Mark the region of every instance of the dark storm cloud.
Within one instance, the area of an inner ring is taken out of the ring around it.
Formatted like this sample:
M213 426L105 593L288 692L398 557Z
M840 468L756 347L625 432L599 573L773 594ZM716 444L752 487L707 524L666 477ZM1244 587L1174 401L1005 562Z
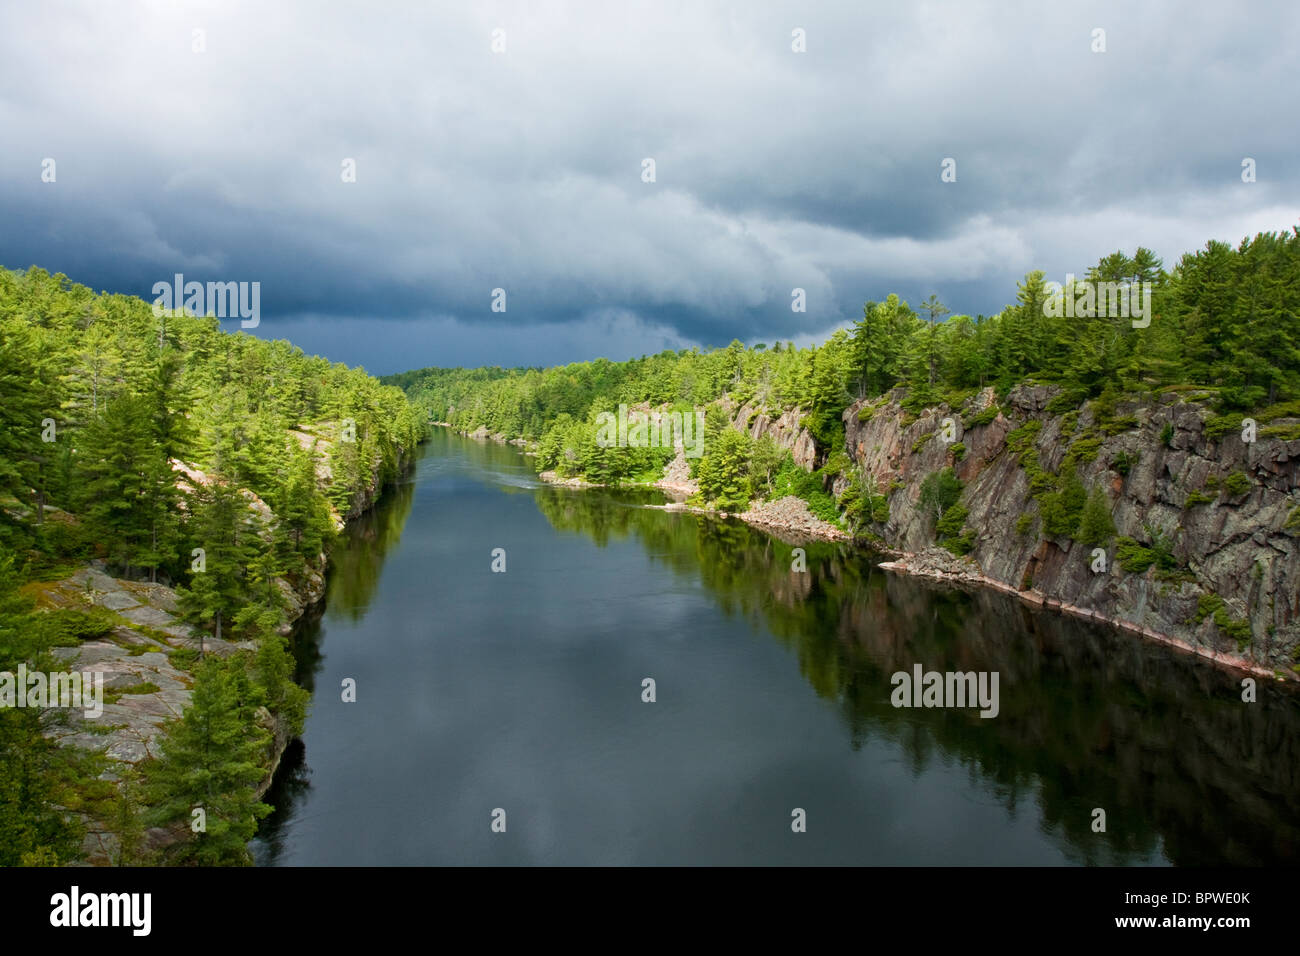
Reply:
M1149 245L1169 261L1206 241L1294 225L1299 178L1289 103L1300 18L1289 5L926 5L913 10L850 4L617 4L349 5L308 3L34 6L0 13L0 264L39 264L95 287L143 295L178 271L193 279L261 281L263 333L381 372L428 364L535 364L731 341L812 340L860 314L862 302L896 291L914 302L935 291L956 311L992 313L1014 298L1016 280L1033 267L1060 278L1116 248ZM1240 182L1244 156L1258 161L1259 182ZM808 312L790 312L791 288L807 290ZM490 312L491 290L506 288L508 312ZM939 181L943 158L957 160L957 183ZM40 182L43 158L57 160L57 182ZM343 158L356 159L357 183L340 181ZM641 182L642 158L655 158L657 182ZM807 53L791 52L792 29L806 30ZM1106 29L1106 53L1091 52L1093 28ZM506 52L490 51L495 28L505 29ZM193 52L194 29L203 30L204 52Z

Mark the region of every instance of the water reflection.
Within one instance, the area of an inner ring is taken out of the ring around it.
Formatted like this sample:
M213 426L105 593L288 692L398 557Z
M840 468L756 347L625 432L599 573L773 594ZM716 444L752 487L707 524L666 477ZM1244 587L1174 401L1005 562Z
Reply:
M656 559L683 575L698 575L727 615L752 618L794 652L801 674L818 695L838 705L855 749L871 738L884 738L902 749L915 776L936 760L956 760L991 783L1010 814L1027 801L1037 805L1044 827L1063 838L1078 863L1134 863L1158 854L1179 865L1292 863L1300 859L1300 706L1291 688L1261 683L1256 703L1242 703L1240 677L1170 649L1060 615L1034 610L1011 596L981 590L972 592L880 571L861 553L843 544L805 543L807 572L792 571L793 546L736 522L618 506L615 496L543 487L536 491L538 506L557 530L586 533L601 546L618 537L636 537ZM974 709L896 709L889 703L890 675L919 663L938 671L998 671L1002 709L995 719L981 719ZM1107 811L1106 833L1092 832L1094 807Z
M867 556L842 544L803 542L807 571L793 571L794 546L739 523L646 507L663 499L645 491L574 490L540 484L515 449L437 434L420 465L419 479L394 489L375 512L353 528L335 552L325 617L302 621L295 638L302 679L310 687L323 664L322 641L329 622L366 619L387 554L394 553L409 515L417 516L394 567L408 584L409 619L436 613L489 636L516 619L472 596L485 574L443 565L452 607L415 600L430 575L422 547L434 541L448 555L484 549L479 530L495 541L516 534L522 554L541 554L576 536L603 551L634 541L641 560L681 585L676 590L657 583L666 603L702 588L728 625L761 641L741 657L715 656L721 694L729 693L727 668L741 672L775 639L790 653L808 687L835 712L849 752L888 756L883 766L914 782L902 788L935 800L934 780L948 780L954 801L988 798L999 806L1007 841L1030 847L1018 821L1028 819L1064 859L1080 863L1264 864L1300 860L1300 799L1296 785L1300 708L1294 693L1262 683L1257 704L1242 704L1238 678L1195 659L1075 620L1032 610L1010 596L982 591L970 593L880 571ZM537 609L520 655L506 662L475 644L439 645L438 667L472 682L463 700L445 685L426 724L401 724L397 742L417 754L437 750L443 805L452 806L466 766L506 779L523 771L493 749L500 732L465 728L465 716L436 708L479 708L486 716L515 698L493 699L503 678L533 683L529 700L545 699L550 681L606 681L599 664L579 655L558 672L546 641L574 626L572 608ZM895 709L890 704L890 675L918 664L937 671L998 671L1001 712L982 720L975 710ZM277 863L292 845L296 812L313 813L306 751L287 758L267 799L280 809L264 822L255 849L259 863ZM585 730L606 778L633 780L640 753L619 754L631 731L615 723ZM442 853L462 838L441 819L429 834L378 833L393 842L371 856L389 863L420 840ZM616 565L568 552L564 585L578 599ZM420 644L393 645L381 626L367 625L377 668L400 673ZM657 838L669 859L696 859L680 818L667 811ZM661 793L630 789L610 797L649 812L678 798L681 781L664 780ZM845 759L810 739L807 759L829 782L845 772ZM409 784L394 768L391 779L352 780L384 801L401 800ZM656 641L661 631L616 609L610 612L631 643ZM905 852L870 828L853 836L872 843L876 862L910 862ZM925 834L942 806L894 809ZM704 735L707 711L688 711L682 719ZM518 503L531 498L533 527L523 528ZM1093 808L1106 810L1106 833L1092 832ZM616 587L633 593L644 582L620 576ZM509 584L523 588L529 580L513 563ZM562 789L534 768L532 785ZM331 773L352 773L350 756L343 754ZM582 861L597 853L576 842L569 849ZM710 760L708 751L689 755L688 769ZM699 860L724 859L723 851L700 851ZM683 652L678 667L705 666ZM559 728L572 696L551 717ZM763 860L793 851L774 844ZM761 673L761 692L780 682ZM982 851L971 836L965 859ZM751 704L722 700L738 714ZM626 720L620 712L605 710L601 719ZM373 773L388 773L389 762L375 762ZM785 759L774 744L769 761Z

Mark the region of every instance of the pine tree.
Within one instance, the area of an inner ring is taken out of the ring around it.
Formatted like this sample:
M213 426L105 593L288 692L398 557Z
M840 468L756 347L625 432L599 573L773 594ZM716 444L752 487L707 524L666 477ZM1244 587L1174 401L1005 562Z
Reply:
M192 519L188 530L196 547L203 549L203 569L192 572L189 586L176 588L185 617L203 629L213 625L215 637L221 639L225 622L231 621L245 600L244 579L251 556L249 537L255 533L248 526L248 506L239 491L220 481L213 481L210 485L198 487L191 495Z
M294 682L294 660L288 649L286 640L278 634L266 634L260 641L253 665L255 679L261 691L263 703L286 722L289 734L296 736L301 733L304 725L310 694Z
M60 400L47 342L50 337L48 330L7 323L0 331L0 488L9 491L21 501L34 505L38 524L43 522L51 470L57 455L56 442L66 440L62 434L65 423L59 421ZM55 423L51 436L49 422Z
M151 444L147 404L138 396L126 394L108 403L98 418L90 421L78 440L77 458L83 510L109 560L129 577L133 568L156 568L160 557L152 546L155 524L156 487L165 477L170 481L170 470Z
M26 708L0 707L0 820L0 866L35 865L56 865L74 860L80 851L79 826L59 809L60 786L68 784L79 756L43 733L41 710ZM31 601L20 593L13 555L0 545L0 671L14 672L25 661L31 670L52 669L57 665L45 655L46 647Z
M312 561L322 552L334 529L327 501L318 489L315 458L311 452L294 442L290 446L289 460L273 500L273 506L277 519L277 544L286 558L290 555L297 555Z
M941 303L936 294L931 294L920 308L928 314L928 331L926 352L928 368L928 383L932 388L936 381L936 369L938 353L937 345L936 326L938 319L950 312L949 308Z
M705 501L722 510L742 511L747 509L752 494L748 474L748 438L736 430L728 428L722 431L709 447L706 456L701 460L697 475L701 496Z
M255 834L257 821L272 810L256 798L254 787L264 779L270 736L257 719L257 693L250 682L240 657L226 660L206 659L197 669L191 704L179 721L167 725L161 741L161 757L145 767L147 788L160 822L192 821L195 808L202 808L205 828L181 845L180 858L202 865L245 864L251 862L246 845Z
M1116 530L1112 517L1109 503L1104 492L1098 485L1091 490L1084 506L1077 537L1082 543L1092 546L1105 546L1115 534Z

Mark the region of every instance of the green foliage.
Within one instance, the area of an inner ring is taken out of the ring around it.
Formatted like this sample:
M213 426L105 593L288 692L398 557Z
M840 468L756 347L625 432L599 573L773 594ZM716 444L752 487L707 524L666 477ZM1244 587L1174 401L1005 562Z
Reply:
M105 691L105 703L116 703L122 696L154 694L160 690L159 686L149 681L144 681L135 684L116 688L111 691Z
M370 484L390 481L426 430L417 410L396 387L382 385L362 371L306 355L288 343L222 332L218 319L174 313L156 316L151 304L134 297L100 294L36 267L19 273L0 269L0 488L33 510L41 548L83 559L93 543L119 576L174 582L188 576L187 513L176 471L182 462L261 497L285 523L279 548L291 572L316 559L332 533L331 500L346 514L371 497ZM45 522L49 503L79 515L74 521ZM42 442L42 421L56 420L55 442Z
M1109 502L1103 490L1099 487L1094 487L1089 493L1081 515L1077 537L1080 542L1089 546L1105 546L1116 533Z
M837 477L850 471L852 467L852 463L846 452L842 450L838 450L830 455L820 469L816 470L824 481Z
M1242 415L1221 415L1209 418L1206 422L1204 428L1204 435L1211 440L1218 440L1229 434L1239 432L1242 427Z
M1062 470L1068 470L1081 463L1088 463L1094 461L1098 455L1103 440L1097 436L1088 436L1079 438L1071 444L1062 465Z
M1240 471L1233 471L1223 481L1222 487L1225 494L1229 497L1237 497L1245 494L1252 489L1253 483L1247 475Z
M1258 430L1258 437L1264 439L1275 439L1285 441L1300 440L1300 422L1293 422L1288 424L1266 426Z
M1015 527L1016 531L1019 535L1026 536L1030 534L1034 526L1036 519L1034 515L1030 512L1025 512L1018 517Z
M843 450L842 412L856 399L869 399L857 412L860 421L871 421L887 394L902 399L904 428L924 409L992 385L1003 406L1013 385L1028 380L1059 383L1061 390L1047 405L1048 415L1063 415L1063 435L1074 435L1084 401L1094 425L1074 442L1059 476L1044 467L1035 448L1043 423L1030 419L1007 439L1043 509L1043 530L1064 528L1080 509L1073 467L1094 460L1104 438L1135 429L1137 418L1116 414L1122 399L1133 392L1171 392L1190 400L1216 400L1219 414L1206 428L1212 438L1240 428L1241 410L1266 406L1281 436L1300 428L1284 420L1300 414L1300 276L1300 226L1287 232L1258 234L1234 247L1218 241L1185 256L1169 271L1149 249L1109 253L1086 271L1087 282L1153 284L1153 321L1142 329L1098 307L1064 315L1040 271L1029 272L1018 285L1014 302L992 316L949 315L935 298L922 307L928 321L895 295L867 304L851 332L839 331L820 347L746 347L734 341L724 347L667 351L621 363L601 359L545 369L422 369L384 380L405 389L429 419L538 441L537 465L603 482L650 475L665 459L616 454L594 444L593 415L623 402L667 406L748 408L774 414L797 408L822 460ZM743 493L778 494L774 456L751 451L738 473L731 462L698 463L714 497L720 493L735 507ZM1001 413L998 404L962 416L966 430L989 424ZM340 473L360 474L365 460L358 449L341 451ZM820 486L799 495L829 515L829 496ZM23 467L31 479L41 470L28 436ZM1127 476L1137 459L1136 454L1119 453L1110 466ZM12 365L26 376L31 354ZM257 447L260 440L250 428L244 442ZM342 509L349 497L340 492L335 499ZM57 483L48 467L42 480Z
M834 497L824 490L820 490L801 497L805 499L811 513L821 520L831 524L838 524L840 519L839 509Z
M1119 537L1116 554L1117 560L1123 570L1129 573L1143 573L1155 563L1156 555L1151 549L1143 547L1134 540L1127 537Z
M1038 420L1031 419L1010 432L1007 436L1005 442L1008 448L1018 456L1022 456L1032 449L1044 424Z
M1248 620L1233 617L1229 612L1226 603L1220 596L1209 592L1201 594L1198 598L1197 610L1192 619L1193 623L1200 624L1208 617L1212 617L1217 627L1223 634L1236 642L1239 650L1243 649L1252 639L1252 629Z
M1088 404L1093 415L1094 423L1099 426L1112 420L1115 416L1118 396L1113 388L1109 387Z
M919 505L934 514L936 522L943 517L944 512L958 501L963 487L952 468L943 468L928 475L921 484L919 500Z
M1010 451L1017 456L1017 461L1026 473L1031 493L1036 499L1054 490L1056 477L1042 467L1036 444L1044 423L1038 420L1029 420L1007 435L1006 444Z
M1099 425L1104 435L1112 437L1125 432L1133 430L1139 427L1139 422L1135 417L1127 416L1129 417L1116 418L1110 419Z
M0 839L0 866L59 865L75 860L80 852L81 825L65 810L80 779L92 779L100 771L94 760L45 736L41 710L7 707L0 709ZM44 615L34 611L31 601L19 593L13 555L0 545L0 671L13 672L24 662L32 670L57 670L55 659L49 653L51 638L64 632L65 626L43 627L38 623Z
M1300 418L1300 399L1276 403L1265 408L1251 416L1259 423L1267 423L1283 418Z
M178 859L205 865L251 864L246 844L256 832L256 823L272 809L256 799L253 788L265 777L269 734L256 719L257 694L240 659L208 659L198 668L191 705L180 720L166 726L161 742L161 757L145 765L146 789L152 801L152 815L158 824L181 821L189 824L193 808L202 808L206 816L206 830L179 845Z
M878 492L874 476L868 475L864 477L856 471L851 471L849 484L840 497L839 505L843 512L845 522L850 530L856 535L873 523L883 523L889 520L889 506L887 496Z
M1172 534L1146 524L1143 529L1149 540L1149 544L1145 546L1128 537L1118 538L1116 556L1123 570L1132 573L1142 573L1154 565L1160 571L1168 572L1175 571L1178 566L1173 554L1174 548Z
M839 519L839 508L834 498L823 487L820 478L798 466L788 454L774 481L772 498L776 499L792 495L800 498L806 502L811 513L825 521L835 524Z
M964 443L957 442L950 445L950 450L954 457L954 461L960 461L965 457L966 449Z
M1216 612L1225 607L1223 599L1214 593L1202 593L1198 598L1197 610L1193 618L1194 623L1199 624Z
M205 570L192 574L189 587L177 587L180 608L187 619L205 629L211 627L217 639L223 639L223 624L228 624L245 604L247 570L255 553L257 532L246 501L237 489L221 483L195 489L191 496L193 516L190 528L196 548L203 549Z
M774 478L781 468L784 461L790 455L778 445L770 435L762 435L750 448L748 467L749 481L756 495L765 498L772 496Z
M1135 452L1120 451L1114 457L1111 462L1110 467L1122 476L1127 476L1140 459L1140 454Z
M1199 491L1194 491L1187 496L1184 502L1184 509L1191 508L1203 504L1211 503L1215 500L1214 497Z
M703 501L712 507L729 511L746 511L751 497L751 489L749 477L749 439L740 432L727 428L709 446L709 451L700 461L696 476Z
M1088 392L1083 389L1074 388L1064 390L1049 402L1045 409L1046 413L1052 416L1060 415L1076 409L1088 399Z
M963 428L968 431L974 428L990 424L997 418L1001 411L997 404L991 404L990 406L968 417L963 417Z
M1043 534L1049 537L1063 537L1073 535L1080 526L1081 518L1087 498L1087 492L1075 472L1071 470L1061 478L1059 489L1039 496L1040 515Z
M1171 445L1174 434L1174 429L1172 423L1167 422L1162 429L1159 438L1161 444L1167 447Z
M919 506L934 514L937 541L957 554L966 554L974 545L974 531L962 528L968 515L968 509L959 502L963 486L951 468L945 468L928 475L921 484Z
M956 536L960 534L968 514L967 508L959 503L955 503L946 509L936 523L936 532L942 537Z
M221 332L218 319L175 313L159 315L143 299L96 293L36 267L19 272L0 269L0 493L8 502L0 529L0 667L48 661L49 648L107 636L122 620L102 608L67 608L38 613L6 603L15 581L7 545L21 544L32 578L65 576L92 556L104 558L116 576L183 585L178 590L186 617L216 634L259 638L282 623L279 579L315 569L335 530L331 503L345 514L355 511L398 473L427 429L422 416L398 387L382 385L363 371L309 356L286 342ZM94 815L111 804L132 815L135 798L101 776L103 758L45 737L34 713L6 708L0 721L0 864L71 862L79 852L78 826L70 811ZM299 722L306 693L292 685L279 645L261 644L257 666L264 679L245 678L233 710L218 700L232 733L254 732L257 700ZM204 671L192 651L175 651L170 660L179 667ZM206 571L191 572L192 548L206 549ZM143 681L109 696L150 693L157 688ZM232 848L248 831L241 822L230 839Z
M112 612L100 606L91 606L84 608L57 608L33 617L28 626L39 631L41 643L48 647L61 646L75 646L84 641L94 640L108 635L120 623L120 619Z
M955 555L960 556L967 554L973 549L976 538L976 532L968 527L957 536L945 538L940 544Z
M285 722L290 736L298 736L302 732L305 722L310 694L293 682L294 662L284 637L270 632L261 639L253 661L253 673L256 686L260 692L262 703Z

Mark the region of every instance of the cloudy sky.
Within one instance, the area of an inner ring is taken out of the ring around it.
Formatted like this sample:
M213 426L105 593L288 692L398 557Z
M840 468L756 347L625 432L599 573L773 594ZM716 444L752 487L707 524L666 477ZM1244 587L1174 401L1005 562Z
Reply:
M425 365L546 364L732 341L818 340L893 290L916 304L934 291L956 312L992 313L1014 298L1016 279L1037 267L1059 281L1115 249L1149 245L1170 264L1211 238L1231 240L1300 223L1295 94L1300 10L1294 3L1057 3L469 2L31 3L0 8L0 265L39 265L96 288L150 297L153 283L172 278L261 282L261 326L255 331L381 374ZM806 289L807 312L790 311L794 287ZM1257 182L1242 183L1243 158L1255 159ZM492 312L492 289L506 290L506 312ZM956 182L940 181L945 158L956 160ZM43 160L55 159L55 182L42 181ZM642 181L645 159L654 159L655 182ZM355 161L355 182L343 182L347 159Z

